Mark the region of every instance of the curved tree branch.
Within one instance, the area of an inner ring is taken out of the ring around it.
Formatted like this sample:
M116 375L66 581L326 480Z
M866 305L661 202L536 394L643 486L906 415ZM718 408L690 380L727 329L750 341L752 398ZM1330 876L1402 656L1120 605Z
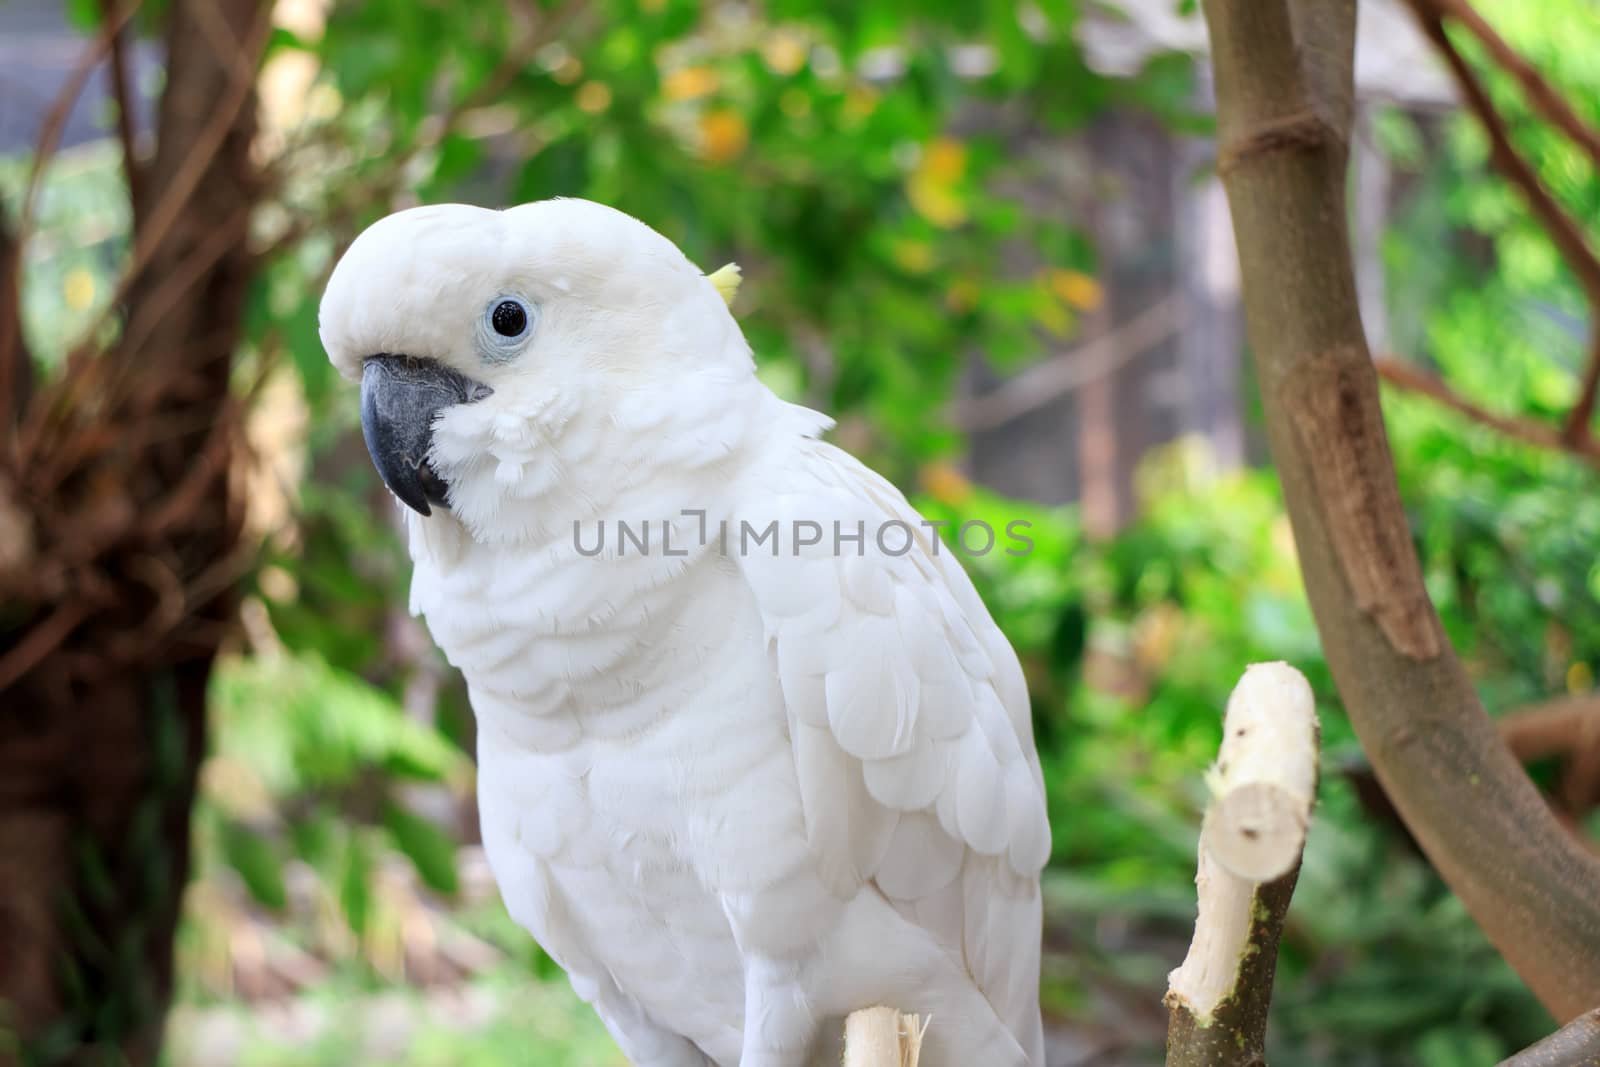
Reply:
M1028 368L987 393L962 401L951 413L951 420L967 432L993 429L1040 408L1092 382L1101 380L1178 332L1183 322L1182 304L1178 294L1170 294L1114 329Z
M1443 14L1459 20L1484 42L1497 63L1519 80L1531 104L1600 162L1594 131L1577 118L1548 84L1534 74L1530 79L1531 68L1491 30L1464 0L1409 0L1422 28L1450 68L1465 101L1490 137L1490 161L1519 190L1584 290L1593 315L1600 314L1600 258L1591 245L1581 224L1563 207L1512 142L1508 124L1494 104L1487 89L1445 30ZM1563 439L1577 445L1588 438L1600 382L1600 326L1592 322L1589 351L1577 398L1563 428Z
M28 400L32 389L32 358L24 340L21 315L22 245L4 213L0 209L0 427L4 427L3 445L8 451L11 446L10 435Z
M1500 731L1513 755L1524 762L1555 756L1562 757L1561 773L1555 792L1556 800L1567 815L1578 819L1600 802L1600 702L1592 694L1559 698L1513 711L1498 720Z
M1600 862L1561 828L1488 719L1427 595L1400 499L1378 400L1377 381L1359 317L1344 198L1344 132L1327 126L1308 97L1285 0L1212 0L1204 5L1212 43L1223 173L1240 255L1247 329L1260 383L1271 451L1283 484L1308 594L1328 661L1348 713L1383 785L1427 855L1493 942L1552 1012L1566 1020L1600 1002Z
M104 16L96 41L85 49L42 120L22 198L17 227L17 242L25 246L32 230L38 195L45 169L55 154L73 108L101 60L111 48L115 37L138 10L141 0L124 0L120 7Z
M1498 1067L1591 1067L1600 1062L1600 1009L1595 1009L1573 1020L1557 1032L1502 1062Z
M1587 436L1575 439L1562 430L1529 418L1495 413L1457 393L1439 376L1411 362L1387 356L1378 356L1374 362L1380 378L1392 386L1429 397L1440 404L1509 438L1541 448L1566 453L1596 469L1600 469L1600 443Z
M1549 190L1533 167L1514 146L1506 120L1495 106L1486 87L1445 30L1443 23L1426 0L1410 0L1422 28L1451 70L1466 105L1483 126L1490 140L1490 161L1521 193L1529 208L1547 231L1591 302L1600 302L1600 260L1581 227Z
M1466 0L1413 0L1414 6L1437 17L1445 17L1460 24L1476 37L1496 64L1515 78L1532 108L1584 150L1596 166L1600 168L1600 131L1581 117L1567 102L1560 92L1498 34Z
M1600 735L1600 696L1588 694L1557 697L1513 709L1504 713L1498 721L1502 736L1514 756L1523 761L1531 761L1569 753L1587 741L1591 732Z
M134 105L135 93L128 67L128 51L131 35L124 24L113 31L109 39L109 62L111 85L116 108L116 128L122 154L123 167L131 210L133 232L138 232L144 202L142 168L137 153ZM116 21L115 0L100 0L101 18L110 25Z

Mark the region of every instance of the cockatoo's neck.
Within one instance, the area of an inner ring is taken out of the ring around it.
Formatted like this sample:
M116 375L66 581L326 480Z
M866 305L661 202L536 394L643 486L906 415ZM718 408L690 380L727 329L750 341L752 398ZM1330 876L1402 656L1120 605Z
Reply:
M602 519L612 524L675 519L687 510L716 514L736 488L743 469L831 426L826 416L780 400L747 369L714 367L683 375L667 390L652 382L635 390L613 390L605 405L548 397L531 402L512 397L447 413L436 426L434 465L450 484L450 506L426 517L408 512L413 557L443 564L473 543L518 549L573 549L575 530L594 529Z

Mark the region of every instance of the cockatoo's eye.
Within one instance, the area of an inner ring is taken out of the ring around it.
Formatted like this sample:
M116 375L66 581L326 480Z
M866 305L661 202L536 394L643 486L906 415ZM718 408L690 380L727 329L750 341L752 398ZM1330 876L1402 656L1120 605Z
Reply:
M495 297L486 304L478 329L480 351L489 362L505 362L518 354L530 339L537 323L538 313L536 307L527 300L517 295L502 294Z
M509 339L520 337L527 329L529 318L526 307L518 301L507 299L496 304L491 313L491 324L496 334Z

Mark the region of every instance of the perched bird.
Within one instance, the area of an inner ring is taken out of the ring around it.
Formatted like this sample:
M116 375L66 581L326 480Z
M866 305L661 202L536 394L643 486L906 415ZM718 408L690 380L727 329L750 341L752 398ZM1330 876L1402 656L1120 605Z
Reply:
M400 211L365 230L336 265L320 308L321 337L334 366L361 385L361 423L376 467L406 513L414 571L410 605L466 680L477 720L480 808L486 852L508 909L568 975L634 1064L764 1067L836 1062L844 1015L879 1003L929 1018L922 1067L1042 1067L1040 871L1051 849L1044 790L1020 664L949 548L889 483L819 437L831 420L779 399L756 378L751 351L724 298L737 275L704 275L670 241L628 215L584 200L558 199L497 211L450 204Z

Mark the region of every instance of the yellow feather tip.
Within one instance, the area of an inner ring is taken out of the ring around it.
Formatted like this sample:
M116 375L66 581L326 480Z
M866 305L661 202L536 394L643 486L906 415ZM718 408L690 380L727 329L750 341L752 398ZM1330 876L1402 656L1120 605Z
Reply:
M732 305L742 279L742 273L737 263L729 263L706 276L728 305Z

